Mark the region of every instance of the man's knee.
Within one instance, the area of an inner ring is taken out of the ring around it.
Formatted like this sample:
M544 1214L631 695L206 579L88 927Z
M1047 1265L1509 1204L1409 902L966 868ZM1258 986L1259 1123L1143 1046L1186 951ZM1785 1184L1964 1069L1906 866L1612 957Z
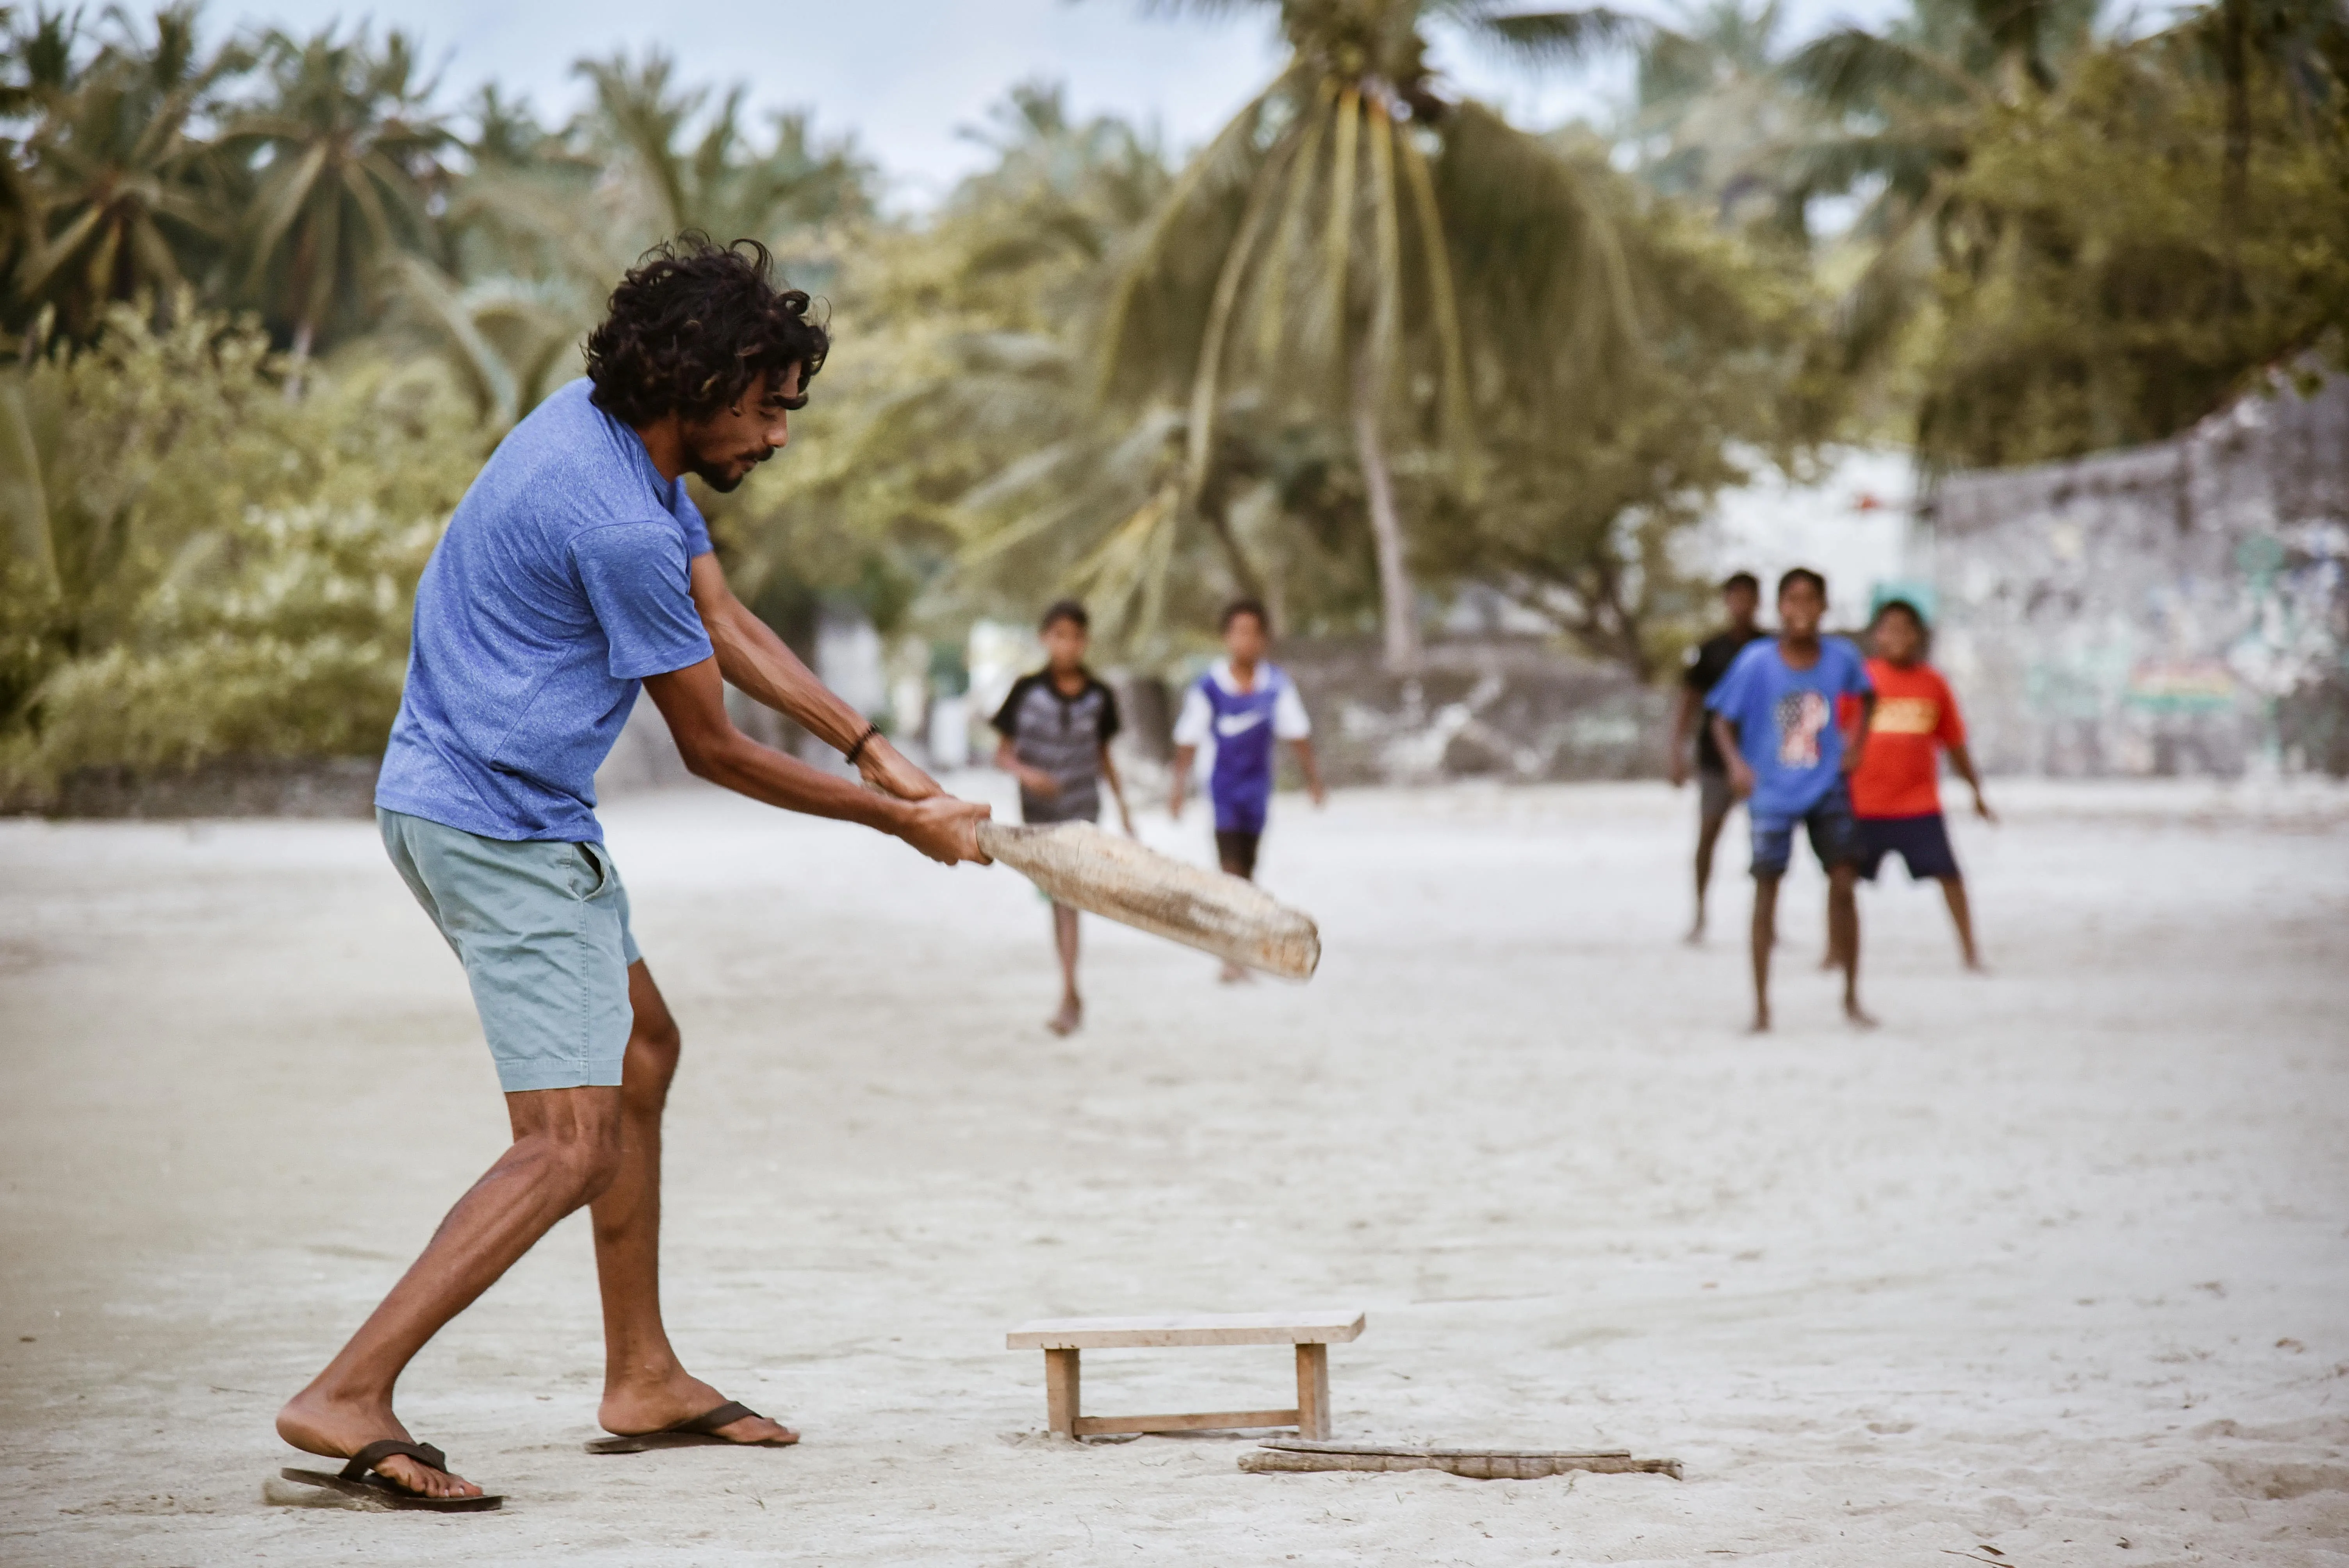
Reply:
M673 1068L681 1052L681 1032L672 1016L664 1011L648 1016L642 1013L637 1014L633 1023L628 1049L632 1054L641 1052Z
M518 1141L521 1150L542 1174L539 1178L561 1191L573 1206L591 1202L609 1185L618 1171L623 1146L616 1096L607 1089L553 1091L571 1100L525 1130Z
M663 1107L681 1057L681 1033L675 1023L665 1012L653 1018L639 1015L624 1059L624 1095L633 1110L642 1113L648 1108L656 1113Z

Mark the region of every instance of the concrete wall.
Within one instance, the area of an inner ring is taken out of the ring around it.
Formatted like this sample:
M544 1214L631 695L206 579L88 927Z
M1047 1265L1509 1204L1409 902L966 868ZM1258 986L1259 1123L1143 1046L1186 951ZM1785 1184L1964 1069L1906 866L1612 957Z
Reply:
M1969 710L1977 757L1993 770L2067 775L2237 774L2251 769L2349 770L2349 377L2333 377L2305 394L2280 378L2271 396L2247 397L2170 442L2058 464L1946 477L1922 507L1919 543L1939 598L1936 655Z

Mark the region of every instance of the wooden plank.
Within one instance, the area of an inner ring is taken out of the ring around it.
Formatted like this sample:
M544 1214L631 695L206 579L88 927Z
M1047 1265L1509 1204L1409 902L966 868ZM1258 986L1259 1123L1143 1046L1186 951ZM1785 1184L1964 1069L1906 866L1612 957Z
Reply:
M1363 1331L1366 1316L1361 1310L1315 1310L1279 1313L1100 1317L1033 1320L1008 1332L1007 1348L1034 1349L1322 1344L1350 1342Z
M1321 1343L1298 1344L1295 1353L1299 1399L1299 1437L1308 1439L1327 1439L1330 1433L1330 1398L1327 1344Z
M1300 1412L1295 1409L1104 1418L1078 1417L1074 1421L1074 1436L1112 1433L1232 1429L1297 1425Z
M1537 1450L1402 1449L1274 1440L1239 1456L1238 1468L1246 1473L1278 1473L1341 1470L1357 1471L1439 1470L1474 1480L1530 1480L1578 1471L1601 1473L1657 1473L1679 1480L1683 1475L1681 1461L1671 1459L1640 1459L1622 1452L1578 1454Z
M1081 1372L1079 1350L1056 1348L1044 1351L1049 1429L1066 1436L1075 1436L1081 1411Z
M1264 1439L1260 1447L1299 1451L1408 1457L1475 1457L1612 1459L1630 1459L1630 1449L1590 1450L1542 1450L1482 1448L1458 1448L1385 1445L1351 1441L1341 1442L1309 1439L1301 1434L1297 1438Z

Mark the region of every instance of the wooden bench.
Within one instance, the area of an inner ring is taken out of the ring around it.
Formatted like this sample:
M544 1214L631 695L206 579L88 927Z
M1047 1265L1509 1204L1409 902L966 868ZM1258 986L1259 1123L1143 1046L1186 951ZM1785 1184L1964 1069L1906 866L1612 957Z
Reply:
M1007 1348L1043 1350L1050 1429L1066 1436L1294 1426L1302 1439L1327 1439L1330 1434L1328 1345L1355 1340L1365 1327L1362 1311L1340 1311L1050 1319L1025 1323L1007 1334ZM1102 1418L1081 1415L1080 1355L1086 1348L1287 1345L1295 1346L1298 1399L1295 1408Z

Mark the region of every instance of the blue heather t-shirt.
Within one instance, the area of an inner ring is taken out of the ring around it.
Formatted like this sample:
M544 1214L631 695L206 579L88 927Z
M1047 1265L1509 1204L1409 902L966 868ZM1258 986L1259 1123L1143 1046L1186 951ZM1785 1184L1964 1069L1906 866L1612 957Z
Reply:
M1775 637L1748 644L1706 698L1706 707L1737 725L1741 754L1757 779L1747 810L1755 821L1793 820L1807 813L1839 779L1844 738L1836 720L1840 696L1868 693L1874 691L1858 652L1843 638L1823 636L1816 662L1808 669L1794 669L1784 661Z
M663 480L636 433L593 405L584 377L554 393L504 438L460 502L419 580L405 688L375 796L378 806L494 839L601 842L593 779L636 700L642 677L678 670L711 656L712 647L689 593L689 561L711 549L706 525L681 482Z

